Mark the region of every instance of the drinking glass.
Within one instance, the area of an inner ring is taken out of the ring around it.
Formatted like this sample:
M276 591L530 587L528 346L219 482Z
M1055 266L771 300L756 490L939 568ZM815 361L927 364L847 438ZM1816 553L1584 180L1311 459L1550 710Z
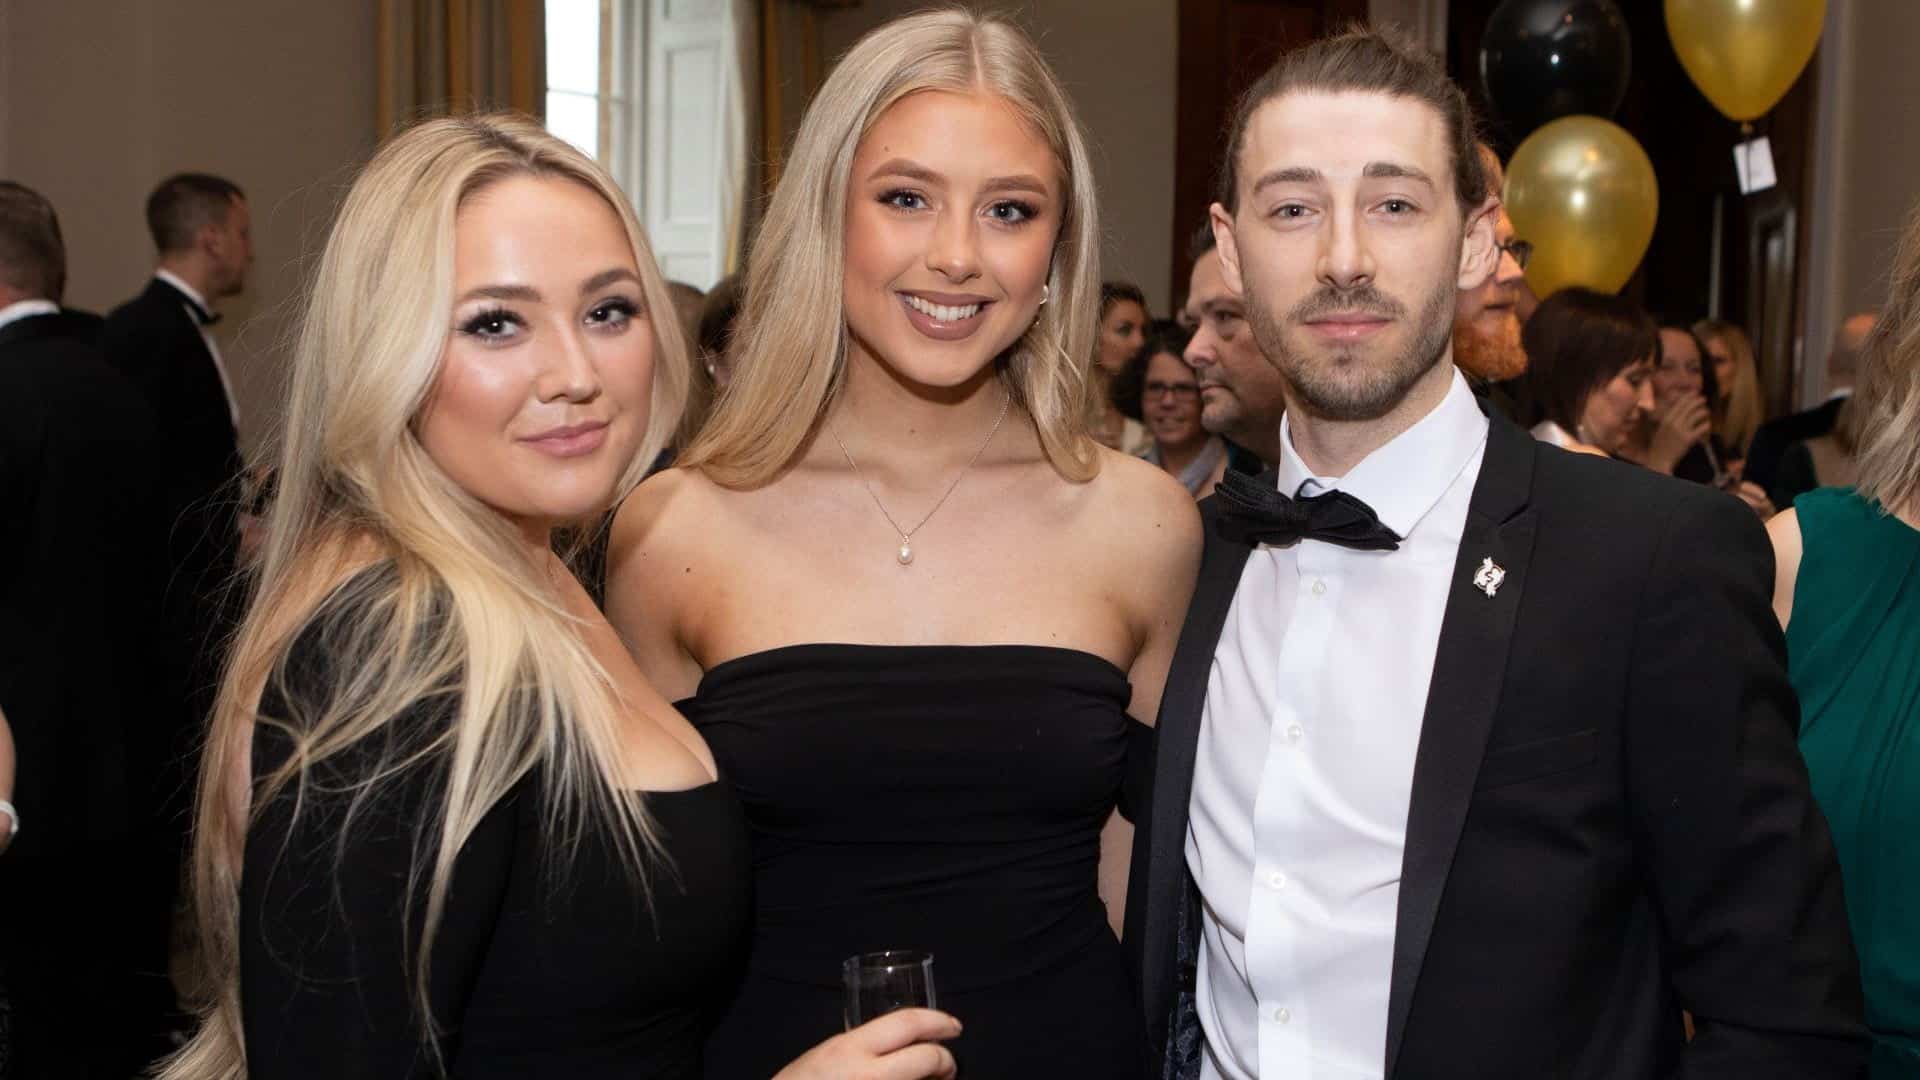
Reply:
M908 950L890 950L856 955L844 961L842 967L845 992L845 1022L849 1029L894 1010L912 1007L935 1008L936 1004L932 953Z

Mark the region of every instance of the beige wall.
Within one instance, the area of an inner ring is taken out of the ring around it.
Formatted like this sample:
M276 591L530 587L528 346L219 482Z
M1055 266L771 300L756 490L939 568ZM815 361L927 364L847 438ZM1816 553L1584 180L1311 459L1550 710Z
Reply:
M223 174L250 194L257 262L247 295L229 302L218 335L241 401L243 436L251 445L265 434L277 410L279 356L302 272L349 177L373 146L375 0L252 0L216 3L169 0L0 0L0 174L46 193L60 212L71 264L67 303L103 313L143 288L153 258L141 211L148 190L165 174L189 169Z
M1920 198L1920 141L1910 136L1914 116L1920 112L1920 64L1915 64L1911 46L1920 39L1920 4L1907 0L1832 0L1818 60L1820 143L1809 226L1808 325L1803 362L1802 401L1818 401L1825 391L1824 364L1834 331L1849 313L1879 307L1885 300L1892 250L1907 214Z
M1105 277L1131 279L1143 288L1156 315L1169 315L1177 42L1177 6L1167 0L1024 0L992 7L1013 13L1033 32L1074 101L1090 141L1105 236L1103 271ZM928 0L867 0L858 8L828 12L821 17L822 55L829 64L861 35L888 20L929 6Z

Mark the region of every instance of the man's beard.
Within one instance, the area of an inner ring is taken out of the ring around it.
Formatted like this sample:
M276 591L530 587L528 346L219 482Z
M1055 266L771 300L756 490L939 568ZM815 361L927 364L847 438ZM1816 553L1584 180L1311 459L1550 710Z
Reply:
M1499 319L1476 318L1457 321L1453 330L1454 360L1468 377L1487 382L1499 382L1516 378L1526 372L1528 363L1522 344L1520 323L1513 309L1506 308Z
M1247 293L1248 317L1257 343L1276 363L1302 408L1314 415L1332 421L1374 421L1392 410L1447 351L1457 290L1444 281L1426 298L1406 349L1371 363L1362 357L1366 345L1336 345L1325 351L1290 348L1285 328L1303 326L1308 320L1336 313L1360 312L1392 320L1405 320L1406 306L1368 284L1346 289L1324 286L1277 320L1252 282Z

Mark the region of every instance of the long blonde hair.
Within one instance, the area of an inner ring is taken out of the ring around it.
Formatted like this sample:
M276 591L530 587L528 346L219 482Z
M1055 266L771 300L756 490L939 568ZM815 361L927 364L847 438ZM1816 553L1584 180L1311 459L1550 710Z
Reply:
M1087 480L1097 471L1097 450L1085 432L1092 400L1087 377L1098 323L1099 233L1091 162L1070 101L1035 46L1020 29L1001 19L951 8L899 18L865 35L836 65L809 108L750 255L741 324L735 340L732 382L707 425L679 461L727 487L751 489L773 481L803 454L843 379L849 343L843 300L846 210L850 171L859 142L888 107L909 95L934 89L965 93L985 90L1004 98L1047 141L1061 167L1067 198L1049 282L1051 299L1034 324L1001 358L1001 378L1014 402L1032 418L1047 458L1068 479Z
M1740 456L1744 456L1756 430L1766 418L1753 346L1746 334L1737 324L1721 319L1705 319L1693 324L1693 332L1704 341L1716 342L1726 348L1733 362L1734 374L1723 412L1720 402L1712 403L1719 435L1723 443ZM1712 356L1702 358L1711 364Z
M619 705L610 682L508 520L453 483L426 453L410 426L433 388L453 319L455 218L463 202L491 183L525 174L574 181L598 193L619 216L634 252L656 353L647 435L610 503L635 485L676 424L687 380L684 343L669 296L634 213L606 171L523 116L485 115L427 121L389 140L360 174L341 206L314 277L292 362L268 533L246 615L230 655L206 742L196 809L192 877L206 1001L198 1034L159 1074L180 1080L245 1076L239 997L238 887L250 811L289 787L306 794L316 767L350 751L395 745L393 721L422 702L445 696L453 722L425 743L385 757L350 787L351 814L394 772L429 762L445 769L429 823L417 833L412 882L426 882L422 928L409 957L420 1026L438 1052L426 995L429 958L458 852L487 812L536 768L545 772L545 819L558 852L589 823L609 826L617 852L639 874L656 848L644 807L616 776ZM286 652L298 635L324 620L333 656L323 700L293 701ZM252 733L257 722L282 731L295 747L286 764L248 782ZM263 716L259 702L271 682L295 716ZM371 563L383 566L380 574L354 574Z
M1920 513L1920 205L1911 211L1894 256L1888 301L1874 325L1860 354L1857 390L1849 403L1858 464L1857 492L1892 513L1905 516Z

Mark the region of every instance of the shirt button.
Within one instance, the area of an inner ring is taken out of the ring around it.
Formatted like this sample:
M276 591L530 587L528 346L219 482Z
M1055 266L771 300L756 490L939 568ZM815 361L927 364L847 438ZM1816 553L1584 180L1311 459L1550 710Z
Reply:
M1304 730L1299 724L1295 723L1290 725L1286 730L1286 736L1289 742L1296 743L1300 741L1304 736Z
M1285 874L1281 872L1275 871L1269 875L1268 882L1271 888L1277 891L1285 888L1287 881Z
M1324 580L1317 579L1312 582L1311 590L1314 595L1319 596L1324 595L1327 590Z
M1273 1018L1276 1023L1283 1025L1290 1023L1291 1017L1291 1013L1289 1009L1285 1007L1279 1007L1274 1010Z

